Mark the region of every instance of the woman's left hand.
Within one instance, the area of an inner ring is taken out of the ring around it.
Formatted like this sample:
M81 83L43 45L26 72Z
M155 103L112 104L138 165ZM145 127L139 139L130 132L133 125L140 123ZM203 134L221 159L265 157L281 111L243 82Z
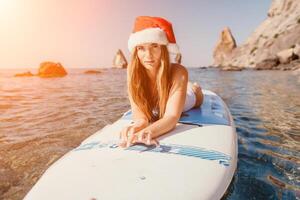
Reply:
M152 138L152 132L144 129L136 133L130 134L128 136L126 147L129 147L136 143L142 143L146 145L152 145L159 146L159 144L157 140Z

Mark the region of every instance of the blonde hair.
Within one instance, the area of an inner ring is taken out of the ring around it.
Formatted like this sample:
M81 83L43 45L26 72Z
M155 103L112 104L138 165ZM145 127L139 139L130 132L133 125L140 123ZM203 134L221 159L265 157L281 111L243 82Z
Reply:
M127 80L128 92L131 97L140 110L144 113L150 123L162 118L165 112L167 102L169 95L171 84L170 64L169 59L169 53L167 49L166 45L161 45L161 64L158 71L156 79L156 83L158 96L157 98L151 98L150 90L152 91L151 85L149 85L149 78L147 74L146 69L141 63L137 55L137 50L135 46L131 57L131 61L128 68L127 73ZM156 108L158 108L158 116L155 116L152 111Z

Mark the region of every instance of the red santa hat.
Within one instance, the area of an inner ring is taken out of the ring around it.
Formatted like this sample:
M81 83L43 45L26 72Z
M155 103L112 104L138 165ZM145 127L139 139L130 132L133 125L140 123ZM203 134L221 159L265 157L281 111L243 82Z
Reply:
M133 31L130 36L128 42L128 47L130 52L133 52L134 47L140 44L147 43L156 43L164 45L166 45L170 54L176 54L180 53L179 51L179 47L177 46L175 37L171 23L165 19L158 17L144 16L140 16L136 18Z

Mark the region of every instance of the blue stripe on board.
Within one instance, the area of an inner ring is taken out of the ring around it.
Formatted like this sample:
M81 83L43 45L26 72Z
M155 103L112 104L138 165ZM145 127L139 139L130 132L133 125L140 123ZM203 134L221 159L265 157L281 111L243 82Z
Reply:
M161 145L156 147L154 146L147 146L143 144L137 144L123 150L146 152L144 151L147 151L161 153L180 155L192 157L209 160L217 160L221 165L225 166L229 166L230 164L231 157L223 153L217 151L211 150L209 150L202 148L190 146L181 145L169 144L159 144ZM88 150L92 149L107 148L111 148L111 149L119 147L118 142L114 141L104 143L100 142L92 142L80 145L80 146L73 150L75 151Z
M194 108L187 111L183 113L179 120L180 123L187 124L192 124L201 126L210 125L224 125L231 126L230 115L229 111L226 105L220 97L216 95L206 94L204 94L204 101L201 106L200 108ZM122 117L122 119L131 120L132 118L132 114L131 110L128 110Z

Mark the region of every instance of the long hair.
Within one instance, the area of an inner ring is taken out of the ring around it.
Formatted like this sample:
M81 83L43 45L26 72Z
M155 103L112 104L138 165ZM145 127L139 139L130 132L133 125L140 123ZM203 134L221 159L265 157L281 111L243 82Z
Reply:
M131 61L128 68L127 73L127 80L128 92L131 96L133 100L140 110L144 113L150 123L162 118L165 112L170 90L171 82L169 55L166 45L161 45L161 63L157 74L156 81L156 88L158 96L155 98L151 97L151 93L149 92L153 90L150 84L149 78L146 71L147 70L141 63L137 55L137 50L135 47L131 57ZM158 116L154 115L152 111L158 107Z

